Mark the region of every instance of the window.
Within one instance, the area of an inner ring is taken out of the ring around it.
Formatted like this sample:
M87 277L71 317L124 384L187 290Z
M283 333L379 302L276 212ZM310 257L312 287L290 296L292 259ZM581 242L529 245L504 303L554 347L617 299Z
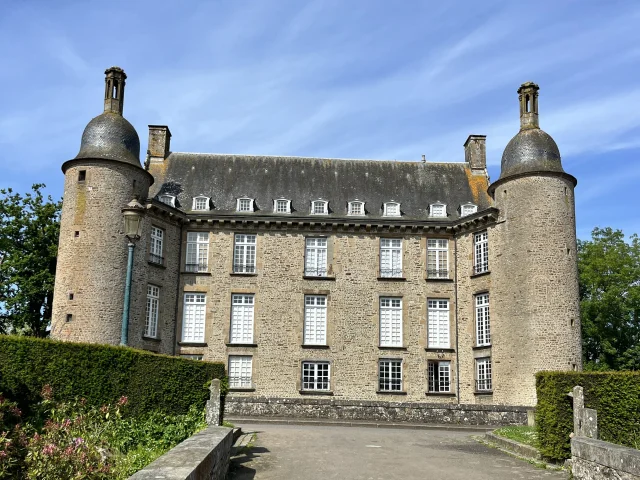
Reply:
M477 212L477 206L473 204L469 203L467 204L461 205L460 212L461 210L461 217L467 216Z
M384 216L400 216L401 212L400 211L400 204L398 203L392 202L388 202L384 204Z
M255 273L256 269L256 235L236 234L235 236L234 259L234 265L233 269L234 273Z
M487 346L491 344L490 329L489 302L489 294L483 294L475 296L475 301L476 305L475 309L476 325L476 336L477 346Z
M150 252L149 261L153 263L159 264L163 264L163 246L164 230L154 226L151 226L150 248Z
M175 207L175 197L170 195L160 195L158 198L159 201L163 203L172 207Z
M78 173L78 182L84 182L86 179L86 170L80 170Z
M380 298L380 347L402 347L402 299L398 298Z
M491 357L483 358L476 359L476 391L492 391L492 374Z
M181 354L180 357L186 359L200 361L203 359L203 355L199 354Z
M233 355L229 357L228 371L229 373L229 388L252 388L252 356L239 356Z
M305 295L304 333L304 345L326 345L327 302L327 297L323 295Z
M249 198L239 198L237 201L237 211L240 212L253 212L254 210L254 203L253 199Z
M148 285L145 321L145 326L144 335L148 337L156 338L157 334L158 312L160 288L154 285Z
M488 271L488 235L486 231L474 234L474 274L483 273Z
M184 296L184 306L182 328L182 342L195 343L204 343L205 310L206 304L206 298L205 294L187 293Z
M193 199L192 211L193 210L200 211L204 211L209 210L209 197L199 196Z
M321 200L317 200L312 202L311 209L311 214L328 214L328 202L326 201Z
M306 238L305 265L305 269L304 276L316 276L323 277L327 275L327 238Z
M450 383L451 374L450 371L450 361L428 361L428 393L447 393L451 392Z
M386 239L382 238L380 241L380 277L391 277L402 278L402 239Z
M278 200L274 200L274 213L291 213L291 211L290 204L291 204L290 200L284 199L276 199Z
M364 202L357 201L353 201L348 203L348 215L361 216L365 214L364 206Z
M399 359L379 359L379 391L385 392L390 391L402 391L402 361Z
M430 215L433 217L445 217L447 216L446 209L446 205L440 203L430 204Z
M254 295L249 294L247 295L234 294L232 297L232 306L230 336L230 343L253 344L254 302Z
M449 308L449 300L428 300L428 319L427 332L428 348L450 348L450 331Z
M435 278L448 279L448 239L427 239L427 278Z
M206 272L208 265L208 232L187 232L187 238L186 259L185 270L188 272Z
M330 366L328 362L302 362L302 390L313 390L330 391Z

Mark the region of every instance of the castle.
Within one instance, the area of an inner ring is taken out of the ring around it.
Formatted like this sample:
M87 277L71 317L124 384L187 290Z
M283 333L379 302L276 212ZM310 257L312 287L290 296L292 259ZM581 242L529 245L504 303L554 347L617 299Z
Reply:
M62 163L65 180L51 335L55 338L72 341L119 344L187 358L225 362L230 377L227 407L237 414L255 414L255 399L262 399L262 413L279 414L278 404L289 410L369 405L371 412L395 405L474 405L533 406L536 400L534 373L541 370L581 370L581 345L577 269L574 193L576 179L563 171L558 146L538 123L538 85L528 82L519 87L520 129L503 151L500 179L490 184L486 168L485 135L471 135L464 144L464 161L445 163L384 161L171 152L169 127L150 124L146 161L141 165L139 135L123 115L126 74L114 66L106 71L104 111L86 125L77 157ZM123 210L136 198L144 212L139 238L126 239L123 230ZM129 326L121 333L129 241L133 246Z

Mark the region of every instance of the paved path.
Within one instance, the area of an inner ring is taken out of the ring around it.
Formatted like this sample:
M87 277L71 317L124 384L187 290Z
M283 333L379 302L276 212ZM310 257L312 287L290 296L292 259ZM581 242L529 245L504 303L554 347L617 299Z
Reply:
M229 480L259 480L282 479L323 480L327 479L380 480L400 479L405 480L505 480L531 479L566 480L569 476L564 472L544 470L476 442L469 432L438 430L417 430L355 427L258 424L260 425L241 424L243 432L256 432L256 438L249 454L238 455L233 461Z

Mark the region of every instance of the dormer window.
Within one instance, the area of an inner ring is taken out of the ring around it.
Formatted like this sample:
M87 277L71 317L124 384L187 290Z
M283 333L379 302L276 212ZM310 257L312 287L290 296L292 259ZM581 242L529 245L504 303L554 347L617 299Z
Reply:
M359 216L365 215L364 204L364 202L358 201L352 201L348 203L348 215Z
M288 214L291 213L291 201L287 199L278 199L274 200L274 207L273 209L274 213L284 214Z
M471 203L467 203L460 206L460 216L462 217L467 216L473 214L477 212L477 205L475 205Z
M209 197L201 196L197 196L199 197L194 197L193 200L192 210L197 211L207 211L210 209L209 204Z
M158 200L163 203L172 207L175 207L175 196L169 195L158 195Z
M441 203L435 203L430 205L430 216L435 217L445 217L447 216L446 209L446 205Z
M312 202L311 207L311 211L310 213L314 215L324 215L328 214L328 202L323 200L317 200Z
M244 197L245 198L239 198L237 201L237 211L240 212L253 212L254 210L254 201L253 199Z
M384 216L400 216L400 204L396 202L388 202L384 204Z

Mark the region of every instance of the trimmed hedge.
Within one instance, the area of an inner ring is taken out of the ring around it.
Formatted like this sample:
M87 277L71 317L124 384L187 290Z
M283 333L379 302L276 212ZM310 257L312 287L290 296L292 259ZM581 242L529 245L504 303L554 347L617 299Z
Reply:
M536 422L541 454L550 459L561 461L570 457L570 435L573 430L573 411L572 400L568 395L576 385L584 388L585 408L597 409L599 438L612 443L633 447L640 435L640 372L611 372L539 372L536 376L537 397Z
M42 387L46 384L52 385L56 400L70 400L77 397L84 397L88 403L98 406L115 401L123 395L129 398L128 415L139 416L152 411L158 411L169 415L186 414L192 405L204 406L209 396L208 386L213 378L226 379L224 364L189 360L122 347L64 342L23 337L0 335L0 392L18 402L21 407L28 410L30 406L39 401Z

